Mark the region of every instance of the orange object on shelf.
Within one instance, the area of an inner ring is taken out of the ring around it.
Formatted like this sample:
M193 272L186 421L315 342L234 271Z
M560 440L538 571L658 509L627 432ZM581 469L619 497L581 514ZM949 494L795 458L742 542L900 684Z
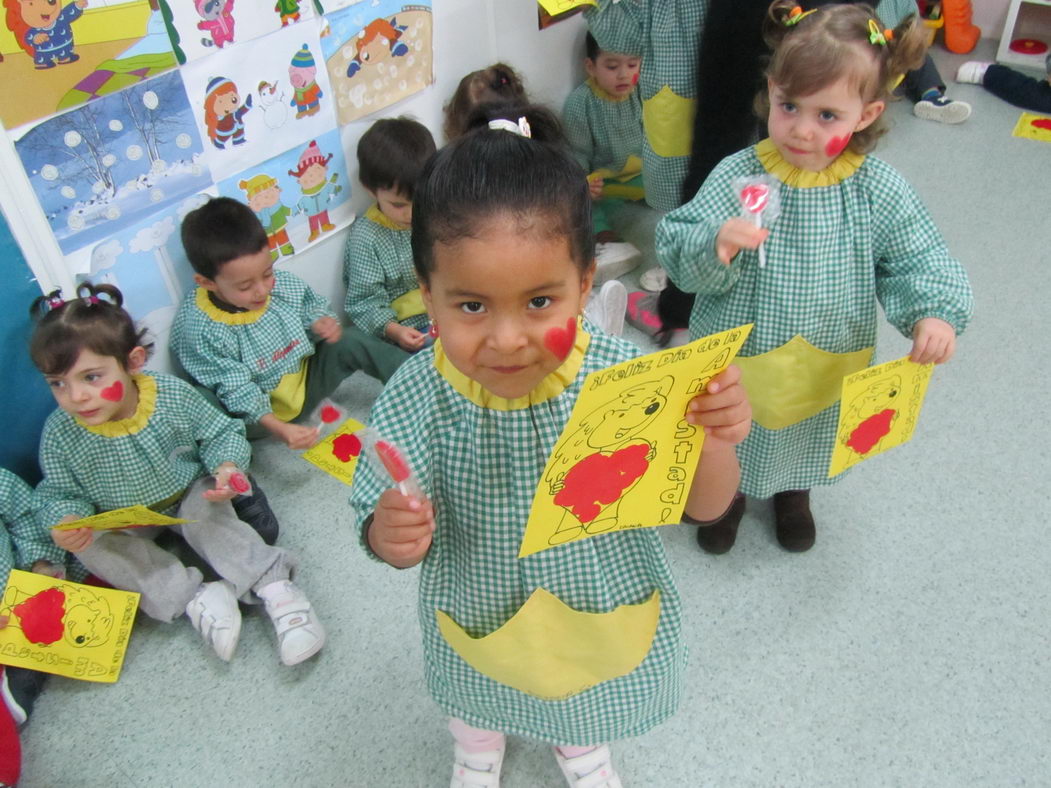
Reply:
M944 25L944 36L946 48L955 53L960 54L968 53L973 50L981 34L981 29L972 23L972 6L970 0L942 0Z

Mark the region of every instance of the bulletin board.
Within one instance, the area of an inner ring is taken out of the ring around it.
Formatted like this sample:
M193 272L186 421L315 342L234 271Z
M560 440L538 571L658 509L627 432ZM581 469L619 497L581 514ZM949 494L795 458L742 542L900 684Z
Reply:
M163 365L170 321L193 280L177 232L183 216L212 196L227 195L251 205L270 235L283 231L289 240L276 249L275 264L296 271L297 254L353 221L350 177L339 129L433 84L432 0L333 1L293 0L59 0L53 5L2 0L6 12L0 30L0 66L10 77L0 81L0 205L43 290L61 288L69 292L81 281L106 282L120 286L131 315L152 333Z

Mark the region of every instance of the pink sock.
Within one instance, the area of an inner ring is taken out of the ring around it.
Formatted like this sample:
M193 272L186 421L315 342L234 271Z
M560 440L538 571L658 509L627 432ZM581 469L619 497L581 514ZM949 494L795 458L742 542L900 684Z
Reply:
M568 759L577 757L583 755L597 748L594 746L558 746L557 748L563 757Z
M450 718L448 725L451 734L464 751L471 754L485 752L500 749L504 742L504 736L502 732L476 728L469 725L459 718Z

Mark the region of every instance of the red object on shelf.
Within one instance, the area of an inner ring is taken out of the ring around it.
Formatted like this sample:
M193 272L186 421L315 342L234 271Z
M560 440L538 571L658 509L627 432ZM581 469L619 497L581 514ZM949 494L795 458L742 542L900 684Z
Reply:
M1020 38L1012 41L1009 46L1010 50L1017 53L1029 55L1041 55L1047 52L1049 47L1045 42L1036 39L1028 38Z

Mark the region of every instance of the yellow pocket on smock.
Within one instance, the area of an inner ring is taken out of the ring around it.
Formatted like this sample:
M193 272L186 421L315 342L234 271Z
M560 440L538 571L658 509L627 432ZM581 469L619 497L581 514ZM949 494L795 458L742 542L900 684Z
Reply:
M696 101L682 97L672 91L666 84L654 96L642 102L643 125L646 136L652 148L657 155L664 157L690 156L694 118L696 111Z
M308 357L304 357L297 371L282 376L277 385L270 393L270 400L273 414L280 420L287 422L295 418L301 413L306 395L307 371Z
M393 310L398 321L425 313L426 308L422 298L421 290L417 288L409 291L391 302L390 307Z

